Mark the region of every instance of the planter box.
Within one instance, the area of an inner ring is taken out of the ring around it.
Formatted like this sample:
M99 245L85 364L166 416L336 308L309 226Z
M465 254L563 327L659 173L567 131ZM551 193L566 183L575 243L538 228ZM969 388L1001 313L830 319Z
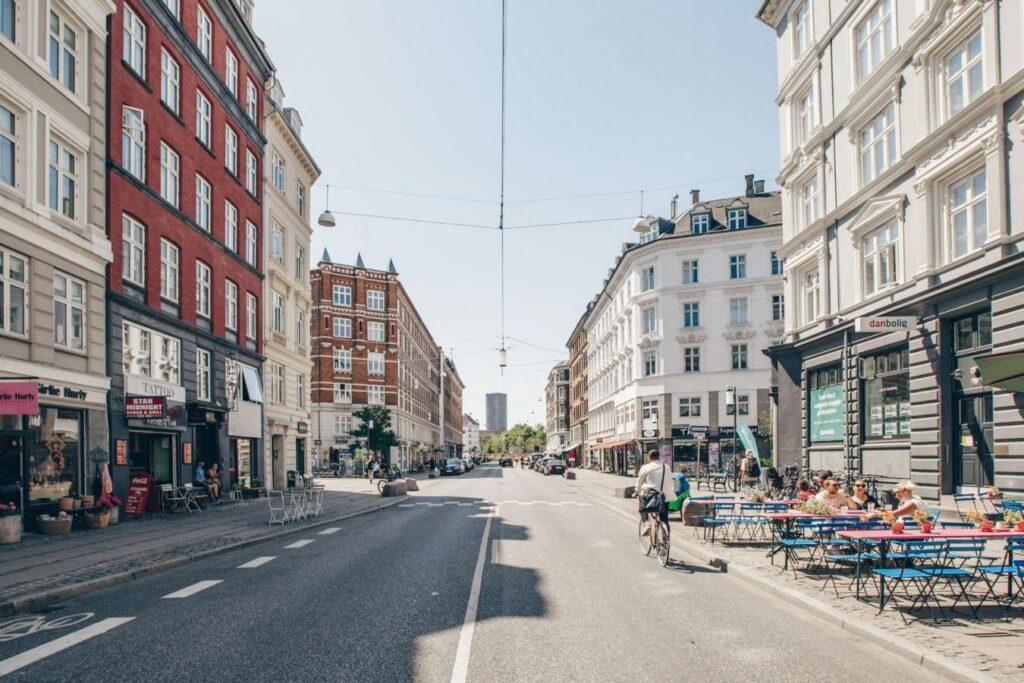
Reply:
M37 524L40 533L44 535L66 535L70 532L72 524L72 517L65 517L48 520L38 519Z
M0 544L12 544L20 542L21 538L22 523L22 519L21 515L11 515L4 517L0 517Z

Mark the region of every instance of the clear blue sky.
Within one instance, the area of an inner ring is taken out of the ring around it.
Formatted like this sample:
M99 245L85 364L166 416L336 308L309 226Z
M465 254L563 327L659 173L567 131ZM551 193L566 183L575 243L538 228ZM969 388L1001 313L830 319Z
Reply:
M512 338L504 380L498 371L499 319L498 232L341 216L335 229L313 233L313 256L327 246L334 261L351 263L360 251L368 266L382 268L393 258L402 280L438 342L450 351L466 384L465 409L483 422L485 392L504 390L509 394L509 421L543 421L543 388L550 365L567 354L564 343L587 303L596 292L622 243L633 238L630 216L639 214L640 188L663 188L646 192L646 212L666 215L674 192L684 205L693 186L706 197L740 194L743 173L754 172L772 182L778 167L774 33L753 17L761 0L508 0L506 226L622 216L623 220L564 227L527 229L506 232L506 334ZM324 184L332 184L331 205L335 210L497 225L499 140L500 0L261 0L255 5L255 28L266 44L284 86L287 104L300 110L305 123L304 139L324 173L311 201L314 217L324 208ZM344 186L482 200L471 202L352 190ZM609 196L526 202L522 200L604 193Z

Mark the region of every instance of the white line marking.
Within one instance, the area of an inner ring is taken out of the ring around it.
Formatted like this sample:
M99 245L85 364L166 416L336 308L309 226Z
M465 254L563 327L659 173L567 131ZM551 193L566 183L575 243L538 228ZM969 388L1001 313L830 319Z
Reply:
M402 504L398 505L398 507L403 508L407 508L416 506L419 503L412 503L408 504Z
M490 564L501 564L500 557L500 539L495 539L491 541L491 551Z
M237 569L250 569L257 568L277 558L274 556L261 556L238 566Z
M475 503L471 503L467 502L468 503L457 503L458 506L463 507L473 506L474 504Z
M323 530L319 532L318 531L319 535L328 535L333 534L341 530L339 527L331 527Z
M484 566L486 562L487 550L487 544L493 515L489 514L487 516L473 577L469 599L462 628L460 634L451 681L453 683L465 683L467 676L470 653L475 626Z
M444 500L443 505L456 505L459 503L456 501L445 501Z
M167 595L163 596L163 599L178 599L185 598L207 589L222 582L221 580L204 580L191 585Z
M296 549L301 548L314 542L315 539L303 539L284 546L285 549Z
M0 661L0 677L7 675L22 668L111 630L134 619L134 617L121 617L104 619L82 629L43 644L7 659Z

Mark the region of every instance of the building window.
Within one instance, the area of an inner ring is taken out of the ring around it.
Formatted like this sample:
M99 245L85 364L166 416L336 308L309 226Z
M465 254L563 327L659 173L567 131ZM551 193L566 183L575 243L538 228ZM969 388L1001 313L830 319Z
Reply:
M225 83L233 97L237 98L238 74L238 60L230 48L225 48Z
M306 330L305 315L305 311L300 308L296 308L295 325L295 340L297 347L305 347L305 334Z
M209 100L201 91L196 90L196 138L209 149L211 145L211 130L212 106Z
M225 201L224 238L224 242L226 247L233 252L237 253L238 243L237 244L238 221L238 216L236 207L230 201Z
M780 294L774 294L771 298L771 321L783 321L785 316L784 295Z
M984 70L982 46L982 33L978 32L956 48L944 61L945 88L948 115L953 116L975 100L984 91Z
M9 40L15 42L16 5L15 0L0 0L0 35L4 36Z
M700 372L701 368L701 352L699 347L683 347L683 371L690 373Z
M254 267L257 265L257 228L253 223L247 220L246 223L246 260L248 264Z
M909 349L903 349L861 358L861 372L864 400L864 407L862 412L863 428L863 438L868 439L882 439L910 435Z
M708 213L702 212L703 213L691 214L691 234L703 234L708 232L710 223L710 218Z
M749 415L749 396L744 394L743 395L737 394L736 397L736 406L729 404L726 405L726 414L732 416L734 412L734 408L738 407L737 415Z
M351 385L344 383L334 383L333 399L335 403L352 403L352 398Z
M146 28L142 21L129 6L124 5L124 14L123 59L141 78L145 79L146 33Z
M205 231L210 232L211 228L211 188L209 183L201 176L196 174L196 223Z
M350 372L352 368L352 354L350 349L341 349L335 348L333 355L333 368L335 372Z
M699 282L699 261L695 259L693 260L686 260L682 262L683 284L694 284Z
M180 161L178 154L165 143L161 141L161 171L160 196L166 201L176 207L178 206Z
M729 313L731 325L741 325L749 323L748 314L748 299L745 297L729 298Z
M295 267L295 280L299 282L305 281L307 271L305 257L305 249L297 243L295 245L295 255L294 259Z
M782 264L777 251L773 250L770 253L770 269L771 275L782 275Z
M122 219L122 278L141 286L145 287L145 227L139 222L124 213Z
M747 227L747 208L742 208L740 209L729 209L727 212L727 222L730 230L743 229Z
M342 306L351 306L351 299L352 291L350 287L341 285L333 285L332 290L332 301L333 305Z
M229 280L225 280L225 326L227 330L237 332L238 326L238 288L236 284Z
M334 431L336 435L348 436L352 430L352 419L350 415L334 415Z
M859 136L861 172L862 184L866 185L876 178L894 163L897 157L896 129L895 124L895 105L890 104L861 131Z
M276 221L272 221L270 235L270 254L272 259L279 263L283 263L284 254L283 253L283 229Z
M225 164L225 168L233 175L237 177L238 173L238 137L234 130L229 126L225 124L225 144L224 148Z
M196 43L200 52L208 61L212 61L212 37L213 29L212 22L210 18L201 6L197 6L197 32Z
M257 161L255 156L250 150L246 150L246 157L247 163L246 174L246 188L251 195L257 196L258 190L258 174Z
M286 179L285 163L276 151L271 150L272 174L272 180L274 187L283 192L285 191Z
M731 362L732 370L748 370L748 345L744 343L740 344L731 344Z
M655 266L649 266L641 269L641 291L649 291L655 287Z
M798 144L804 144L811 138L811 133L815 127L815 112L814 91L813 87L809 87L797 98L797 140Z
M248 339L253 340L257 339L258 321L258 301L255 295L251 293L247 293L246 297L247 301L247 324L246 333Z
M367 322L367 337L368 341L377 342L385 342L385 326L383 322L369 321L371 322Z
M862 81L879 66L886 56L892 51L894 44L892 0L881 0L860 23L856 29L857 62L858 78Z
M304 408L306 404L306 375L299 371L296 376L296 405L300 408Z
M812 37L812 30L810 19L809 3L805 1L800 4L794 11L792 15L794 42L794 61L802 56L808 50Z
M333 336L340 338L352 338L352 322L350 318L336 317L333 320Z
M85 347L86 293L86 286L84 282L58 272L54 276L53 284L54 288L54 343L58 346L77 351L83 351Z
M16 117L12 111L0 105L0 182L13 187L15 183L16 132Z
M805 273L803 277L803 323L808 324L818 319L820 312L820 277L819 270L816 268Z
M651 376L657 374L657 356L656 351L652 350L643 351L643 376Z
M301 217L305 218L306 214L306 204L305 199L306 189L302 184L297 182L296 185L296 211Z
M176 114L179 112L179 98L180 68L177 62L165 49L161 49L161 100L170 110Z
M742 279L746 278L746 255L732 255L729 257L730 275L730 279Z
M384 292L377 290L369 290L366 295L367 299L367 308L370 310L374 310L381 311L385 310L385 296Z
M246 108L247 114L251 120L256 121L258 114L258 92L255 83L251 80L247 78L246 90L247 101Z
M197 401L211 401L211 355L209 351L201 348L197 348L196 353L196 367Z
M383 353L372 352L367 355L367 373L375 375L383 375L385 371L384 366L385 362Z
M642 310L642 334L650 334L655 332L657 328L657 316L655 307L647 307Z
M26 257L5 249L0 249L0 304L0 330L19 335L25 335L27 330L28 294L28 261Z
M122 162L126 171L141 181L145 181L145 130L143 122L143 114L142 110L130 107L123 107L122 116Z
M688 302L683 304L683 328L698 328L700 325L700 307L699 302Z
M952 258L959 258L983 246L987 239L987 186L986 171L982 169L950 185L947 191L947 209L950 250Z
M76 215L77 169L77 157L70 149L52 140L48 146L49 153L48 164L48 182L49 208L60 213L70 219L74 220Z
M72 93L76 93L78 37L76 31L69 26L56 12L51 11L49 17L48 61L51 75Z
M897 280L897 264L899 240L898 235L898 222L893 220L872 231L865 236L862 242L864 290L866 296L896 284Z
M197 260L196 265L196 314L206 318L210 318L211 275L211 271L209 266L202 262Z
M166 300L176 303L179 301L179 264L180 252L178 247L162 237L161 242L161 267L160 271L161 297Z
M800 202L802 222L802 227L806 227L810 225L817 219L819 214L818 187L817 177L813 177L800 188Z
M684 397L679 399L679 417L701 417L701 404L702 402L700 397Z
M372 385L367 387L367 403L371 405L385 405L385 386Z
M272 321L273 331L283 335L285 326L284 321L285 316L283 296L274 290L271 295L272 307Z
M965 317L953 323L954 351L959 352L990 346L992 342L992 326L991 313L986 312Z
M123 322L122 353L124 374L144 377L179 384L180 378L180 340L128 322Z

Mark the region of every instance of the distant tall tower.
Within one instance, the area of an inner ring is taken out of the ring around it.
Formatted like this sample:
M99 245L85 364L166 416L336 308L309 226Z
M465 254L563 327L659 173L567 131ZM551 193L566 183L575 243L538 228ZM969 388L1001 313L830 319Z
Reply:
M487 430L491 432L503 432L508 428L507 423L507 395L504 393L488 393L486 396L486 418Z

